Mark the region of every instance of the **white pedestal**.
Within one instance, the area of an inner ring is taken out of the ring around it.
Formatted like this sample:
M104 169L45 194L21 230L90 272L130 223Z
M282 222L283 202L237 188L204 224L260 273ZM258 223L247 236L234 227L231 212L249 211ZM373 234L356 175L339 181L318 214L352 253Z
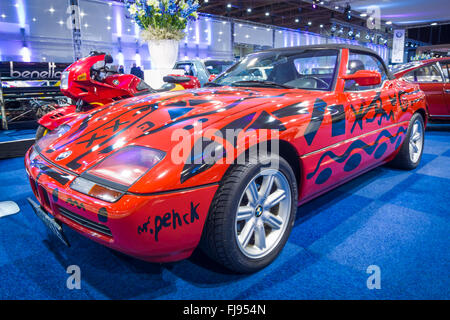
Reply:
M153 88L157 89L161 88L164 83L163 78L165 76L169 74L175 74L184 75L184 70L170 69L155 69L151 70L144 70L144 81Z

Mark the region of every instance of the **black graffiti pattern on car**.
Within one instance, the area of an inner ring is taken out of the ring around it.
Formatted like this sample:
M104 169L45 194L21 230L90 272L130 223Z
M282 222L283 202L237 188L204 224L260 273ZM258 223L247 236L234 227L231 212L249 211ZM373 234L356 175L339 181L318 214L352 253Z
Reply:
M83 203L80 202L69 197L68 199L67 197L66 203L81 210L86 211L86 210Z
M183 227L187 225L191 224L200 219L197 211L200 203L195 204L192 202L190 202L190 207L189 212L183 213L178 212L173 209L165 213L161 216L159 215L154 216L149 216L146 222L138 226L137 233L140 235L147 233L153 235L156 242L160 241L159 240L159 233L165 228L172 228L172 230Z

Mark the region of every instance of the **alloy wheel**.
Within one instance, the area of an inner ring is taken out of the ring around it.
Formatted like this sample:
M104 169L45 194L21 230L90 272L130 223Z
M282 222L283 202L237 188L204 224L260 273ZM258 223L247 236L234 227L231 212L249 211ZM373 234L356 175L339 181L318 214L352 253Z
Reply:
M244 255L251 258L262 258L271 252L277 245L280 241L286 229L291 213L291 188L287 179L283 173L278 170L269 168L261 170L247 185L240 199L238 208L236 212L235 227L235 232L236 238L239 248Z

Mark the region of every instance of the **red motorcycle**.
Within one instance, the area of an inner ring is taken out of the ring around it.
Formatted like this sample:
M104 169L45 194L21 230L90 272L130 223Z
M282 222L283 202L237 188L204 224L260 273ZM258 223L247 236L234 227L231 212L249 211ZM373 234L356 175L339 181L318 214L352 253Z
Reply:
M65 69L61 76L60 90L66 96L72 99L75 103L70 105L62 106L53 105L54 110L46 114L38 120L39 126L36 133L36 141L62 124L76 117L80 112L84 112L103 105L134 96L160 92L200 88L200 82L196 77L190 76L170 75L163 78L166 83L161 89L156 90L152 88L137 76L129 74L120 74L115 67L107 66L113 62L113 58L108 54L97 52L92 52L89 56L81 59L72 64Z

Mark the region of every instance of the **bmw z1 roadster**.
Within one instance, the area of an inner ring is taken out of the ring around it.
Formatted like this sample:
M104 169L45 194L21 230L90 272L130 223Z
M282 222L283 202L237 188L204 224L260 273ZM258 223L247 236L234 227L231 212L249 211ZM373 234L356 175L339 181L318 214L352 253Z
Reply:
M147 261L166 262L187 258L199 244L216 261L237 272L254 272L271 263L283 248L291 231L299 205L375 167L390 162L399 168L414 169L420 162L423 148L426 114L424 95L416 85L393 77L377 54L365 48L347 45L319 45L314 46L274 49L251 54L201 89L153 94L126 99L82 114L40 139L26 154L25 163L31 186L39 204L30 199L37 215L67 244L62 225L69 226L85 236L111 248Z

